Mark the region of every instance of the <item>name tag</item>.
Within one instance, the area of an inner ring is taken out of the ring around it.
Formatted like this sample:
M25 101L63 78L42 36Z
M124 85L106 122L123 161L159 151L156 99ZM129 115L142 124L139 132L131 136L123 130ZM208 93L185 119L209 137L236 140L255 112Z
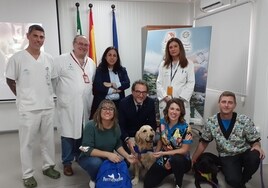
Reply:
M168 96L172 96L173 94L173 87L172 86L168 86L167 89L167 94Z
M88 75L84 74L83 73L83 78L85 83L90 83Z

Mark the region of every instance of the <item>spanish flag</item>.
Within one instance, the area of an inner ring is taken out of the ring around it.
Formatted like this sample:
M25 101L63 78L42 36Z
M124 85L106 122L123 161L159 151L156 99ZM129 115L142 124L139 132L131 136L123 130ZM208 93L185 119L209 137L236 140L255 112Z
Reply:
M90 58L95 62L96 65L97 63L96 55L95 40L94 30L93 17L92 8L90 8L89 15L89 43L90 41L89 49L89 53L88 53Z

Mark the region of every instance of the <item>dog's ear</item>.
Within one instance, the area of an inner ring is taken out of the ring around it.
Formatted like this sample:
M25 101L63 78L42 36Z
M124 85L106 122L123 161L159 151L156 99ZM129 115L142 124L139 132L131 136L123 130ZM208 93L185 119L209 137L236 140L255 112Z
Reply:
M138 130L135 135L135 142L138 143L140 142L140 137L139 136L140 130Z
M221 166L221 162L219 157L217 155L210 153L209 152L210 156L210 157L216 165L220 167Z

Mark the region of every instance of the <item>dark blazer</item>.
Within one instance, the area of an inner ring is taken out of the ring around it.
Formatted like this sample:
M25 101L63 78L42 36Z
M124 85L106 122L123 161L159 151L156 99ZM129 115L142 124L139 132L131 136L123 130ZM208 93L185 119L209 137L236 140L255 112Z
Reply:
M93 84L93 93L94 97L92 106L91 111L91 117L92 119L93 115L98 107L98 106L103 99L105 99L106 96L108 92L109 88L105 87L103 84L103 82L111 82L108 69L104 69L100 67L99 66L96 70L96 72ZM125 90L129 88L130 86L130 81L126 70L123 66L118 72L119 79L121 83L121 85L118 89L123 91L119 93L120 97L118 101L117 100L118 104L120 100L125 97Z
M120 101L119 108L119 123L121 130L121 139L124 141L126 137L134 137L136 133L139 129L141 126L146 124L152 126L152 127L155 131L157 126L156 122L155 103L153 99L149 97L146 98L143 103L139 112L137 112L135 103L134 102L132 94L126 97Z

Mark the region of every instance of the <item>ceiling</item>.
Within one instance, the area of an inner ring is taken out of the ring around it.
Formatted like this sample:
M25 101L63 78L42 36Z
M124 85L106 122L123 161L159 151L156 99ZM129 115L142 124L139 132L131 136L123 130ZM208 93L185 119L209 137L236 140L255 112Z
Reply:
M134 1L149 2L162 2L165 3L163 2L170 3L168 2L179 3L187 3L195 1L193 0L116 0L119 1Z

